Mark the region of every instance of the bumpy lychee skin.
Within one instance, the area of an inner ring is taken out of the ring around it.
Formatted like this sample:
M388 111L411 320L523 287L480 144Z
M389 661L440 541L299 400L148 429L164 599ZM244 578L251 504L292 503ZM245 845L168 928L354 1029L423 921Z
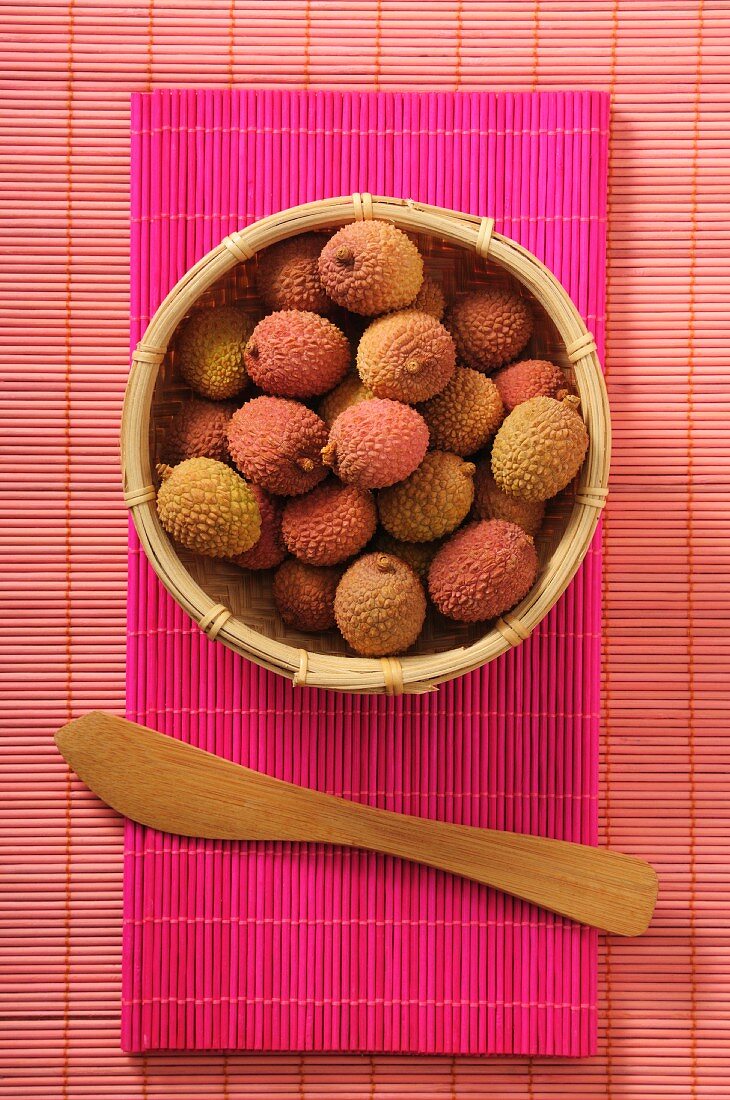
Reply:
M309 633L328 630L335 626L334 603L336 590L343 571L338 568L318 568L294 559L285 560L275 574L272 587L275 604L284 622L295 629Z
M474 505L474 512L478 519L485 520L497 519L505 520L518 525L530 535L534 537L541 527L545 511L545 505L543 501L533 502L523 501L505 494L497 485L491 472L490 458L478 461L474 481L475 490Z
M362 381L377 397L388 398L411 404L428 400L443 389L454 374L456 363L454 343L446 329L433 317L426 313L415 310L404 310L378 319L370 325L361 338L357 354L357 368Z
M476 371L458 366L450 381L442 391L418 408L428 426L432 447L449 451L464 456L472 454L486 445L500 425L504 417L504 408L498 391L493 381Z
M337 386L323 397L318 407L319 417L331 428L338 416L347 409L363 401L371 399L374 395L362 382L357 373L352 372Z
M282 512L283 508L281 500L270 495L258 485L251 484L249 487L257 502L261 516L261 533L259 539L250 550L232 559L235 564L245 569L260 570L273 568L279 565L288 554L281 534Z
M192 457L207 457L222 461L228 460L227 426L236 406L231 403L220 403L198 398L190 398L185 400L171 422L163 447L164 460L171 465Z
M352 557L365 546L376 530L377 514L374 499L370 493L354 486L344 485L332 480L305 495L287 502L282 519L282 534L288 550L296 557L310 565L325 566L335 565Z
M472 368L488 373L515 358L525 347L532 333L533 325L532 313L524 299L514 292L497 286L493 286L467 294L453 305L447 315L446 324L455 342L459 356Z
M198 394L216 400L222 400L236 396L244 390L247 380L244 359L244 348L252 332L253 324L247 313L236 304L202 309L195 312L185 321L176 337L176 360L183 378Z
M544 396L532 398L518 405L507 417L496 435L492 448L492 471L497 485L503 492L526 501L544 501L554 496L568 485L577 474L584 460L589 441L587 429L577 410L580 404L578 396L570 395L560 401Z
M395 539L381 528L376 534L371 548L396 556L412 568L422 582L426 582L430 564L443 543L442 539L429 542L405 542Z
M569 392L569 384L561 368L554 363L544 360L523 360L510 364L493 374L493 380L498 389L505 408L509 412L524 401L536 396L545 396L560 399Z
M283 397L306 398L324 393L343 379L350 367L350 345L343 333L327 319L315 313L293 310L284 310L269 315L257 324L245 349L245 362L247 371L253 382L267 393Z
M386 399L374 399L352 406L339 416L332 427L327 445L323 448L322 455L324 461L342 481L365 489L382 488L403 480L417 468L425 456L429 440L429 432L423 417L412 407Z
M421 631L425 617L426 601L422 585L412 569L395 556L378 552L365 555L348 568L339 584L335 598L335 615L337 624L344 638L357 653L372 658L402 653L414 643Z
M243 553L257 542L261 529L261 517L258 505L249 485L227 465L209 458L199 457L186 460L173 468L166 466L157 467L162 481L157 496L157 510L162 525L175 541L196 553L215 558L233 557Z
M454 620L464 622L479 622L497 617L517 604L530 590L537 574L538 560L532 538L519 526L499 519L470 524L455 534L436 555L429 570L429 592L434 603L441 612Z
M418 294L408 308L412 308L427 313L441 321L445 312L445 297L440 285L430 276L426 274Z
M246 478L276 495L293 496L308 492L326 476L327 471L321 459L321 451L327 440L327 427L314 412L297 402L274 397L263 396L248 401L232 417L228 427L228 444L232 459Z
M258 292L269 310L302 310L326 315L332 311L334 304L325 292L320 280L318 266L319 256L326 239L322 234L306 233L278 243L258 253L256 279Z
M377 220L370 220L348 224L338 231L323 248L319 260L319 270L321 281L327 293L336 303L353 312L364 315L374 315L401 308L411 303L420 289L423 279L423 261L416 247L405 234L389 222Z
M430 451L425 457L418 469L403 481L378 493L378 508L382 526L396 539L413 542L428 542L450 533L465 519L472 505L474 493L473 478L475 468L473 463L465 462L460 456L442 451Z

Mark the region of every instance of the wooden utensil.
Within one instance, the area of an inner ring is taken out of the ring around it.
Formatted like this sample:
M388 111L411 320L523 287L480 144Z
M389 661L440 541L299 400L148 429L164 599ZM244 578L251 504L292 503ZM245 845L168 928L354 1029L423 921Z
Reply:
M322 842L373 850L409 859L473 879L580 922L626 936L642 934L651 919L657 895L657 877L651 866L638 858L603 849L557 840L446 823L385 811L287 783L230 762L142 726L102 712L94 712L68 723L56 735L57 746L74 771L102 800L132 820L168 833L215 839Z

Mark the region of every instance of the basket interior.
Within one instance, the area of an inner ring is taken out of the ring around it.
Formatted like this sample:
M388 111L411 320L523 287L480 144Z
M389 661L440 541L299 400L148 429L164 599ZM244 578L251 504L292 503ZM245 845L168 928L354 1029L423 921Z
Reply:
M319 634L303 634L285 626L275 608L271 591L272 571L246 571L226 562L198 556L178 547L178 556L196 582L216 602L225 605L251 628L296 648L333 655L348 655L352 652L337 631ZM427 272L441 284L448 301L487 282L515 286L514 281L500 268L479 258L474 252L451 245L431 235L413 236L424 258ZM152 403L150 439L152 469L164 456L164 442L171 420L190 391L181 380L176 369L173 339L159 373ZM434 654L473 643L491 629L491 623L458 624L446 619L430 606L424 630L409 654ZM255 279L256 257L237 265L198 300L199 306L236 302L248 308L256 320L260 315ZM560 364L570 380L574 382L572 367L553 322L534 299L530 299L535 321L533 336L522 357L545 358ZM543 527L536 540L542 571L558 547L573 507L573 493L570 488L549 502ZM353 341L353 362L359 319L354 319L350 336Z

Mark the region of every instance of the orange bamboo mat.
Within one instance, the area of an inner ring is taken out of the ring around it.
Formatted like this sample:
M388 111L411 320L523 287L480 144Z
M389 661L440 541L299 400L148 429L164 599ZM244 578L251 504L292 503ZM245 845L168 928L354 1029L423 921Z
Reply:
M722 1097L729 1095L728 771L729 517L727 362L730 11L725 0L669 0L660 8L646 0L460 0L259 0L218 0L205 6L155 0L143 6L52 1L2 8L2 232L3 542L2 819L2 1096L17 1098L268 1097L618 1097L623 1100ZM126 520L118 496L116 425L127 365L129 92L181 84L217 86L230 84L404 88L609 88L613 93L607 372L616 432L613 491L606 518L605 654L602 829L610 842L653 859L663 881L656 923L641 942L609 940L602 948L599 1054L579 1063L340 1057L124 1057L118 1050L122 828L58 764L49 733L66 718L96 705L123 711Z

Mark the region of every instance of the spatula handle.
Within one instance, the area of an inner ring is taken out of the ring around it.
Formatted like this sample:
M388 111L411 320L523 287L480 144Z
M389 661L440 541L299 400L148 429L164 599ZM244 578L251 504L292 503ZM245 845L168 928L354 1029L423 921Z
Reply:
M360 808L357 815L345 814L340 818L343 836L348 844L410 859L481 882L580 922L626 936L638 935L646 930L653 912L657 891L657 877L652 867L640 859L605 849L522 834L490 830L420 819L368 808L364 814Z
M648 927L657 894L657 877L650 865L634 857L571 842L434 821L381 810L277 780L119 718L96 712L67 724L55 737L60 750L79 775L103 800L134 820L168 832L207 838L325 842L378 851L465 876L578 921L622 935L638 935Z

